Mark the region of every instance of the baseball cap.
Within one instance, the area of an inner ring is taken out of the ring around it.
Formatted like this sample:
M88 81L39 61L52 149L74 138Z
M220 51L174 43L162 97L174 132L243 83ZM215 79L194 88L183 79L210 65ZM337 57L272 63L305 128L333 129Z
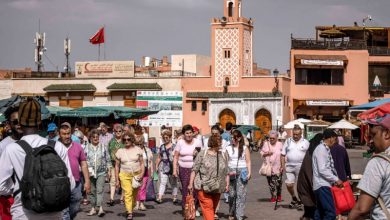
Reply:
M377 126L381 126L385 128L390 130L390 114L387 114L383 117L381 117L367 120L367 123L373 125Z
M194 133L195 132L199 132L199 128L195 126L193 126Z
M57 128L56 124L55 123L51 123L47 125L49 126L48 127L47 132L51 132L56 130Z
M62 123L60 127L66 126L67 127L72 128L70 123L69 122L66 122Z
M39 102L35 100L32 97L28 97L26 101L20 103L18 113L19 121L20 125L28 127L36 127L41 124L41 107Z
M325 129L323 132L323 139L327 139L332 137L336 137L338 136L336 132L332 129Z

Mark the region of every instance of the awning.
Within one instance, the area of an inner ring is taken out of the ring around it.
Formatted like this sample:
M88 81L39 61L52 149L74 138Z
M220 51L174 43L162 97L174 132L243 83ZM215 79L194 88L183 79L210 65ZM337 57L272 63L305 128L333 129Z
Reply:
M295 67L301 68L305 67L314 66L319 66L336 67L343 68L344 66L348 61L347 57L344 55L301 55L299 54L294 56L295 62Z
M162 90L162 87L157 83L115 83L107 87L108 90L113 91L120 91L137 90L154 90L158 91Z
M20 102L25 101L25 97L24 97L17 95L18 96L13 96L7 99L0 100L0 113L5 113L9 106L19 106ZM50 113L46 106L45 100L44 97L40 96L33 96L33 100L34 99L40 103L41 109L41 119L44 120L49 118L50 117Z
M187 92L186 97L189 98L266 98L281 97L281 95L279 92L274 94L270 92L230 92L226 93L220 92Z
M390 98L386 98L384 99L379 100L372 102L371 102L364 104L356 106L351 107L350 110L367 110L373 108L374 108L381 105L386 103L390 103Z
M65 92L82 91L87 91L94 92L96 91L96 87L92 84L53 84L44 88L43 90L47 92Z
M56 112L63 111L68 111L73 109L74 108L59 106L47 106L48 111L49 109L50 114L54 114L54 115L58 113Z
M120 106L104 106L100 107L83 107L67 111L61 111L57 112L56 116L61 117L79 117L83 118L104 117L108 117L112 115L116 118L137 119L145 117L149 115L155 114L159 112L160 111L153 111L148 109L142 108L132 108Z

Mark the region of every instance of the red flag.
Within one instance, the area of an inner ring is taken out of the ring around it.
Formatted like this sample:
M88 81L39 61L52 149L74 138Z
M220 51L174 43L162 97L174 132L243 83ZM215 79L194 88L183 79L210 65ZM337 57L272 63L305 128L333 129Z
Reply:
M89 39L90 43L95 44L99 44L104 43L104 27L102 27L96 34Z

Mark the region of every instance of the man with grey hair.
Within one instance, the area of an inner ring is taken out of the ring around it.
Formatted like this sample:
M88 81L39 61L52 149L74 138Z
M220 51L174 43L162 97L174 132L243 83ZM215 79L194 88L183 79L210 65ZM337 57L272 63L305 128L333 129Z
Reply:
M294 126L292 139L291 137L286 140L283 146L281 156L281 166L280 170L281 174L285 170L287 178L285 182L289 193L292 197L291 203L289 204L289 208L296 208L302 211L303 207L301 202L297 199L294 187L302 164L303 159L307 150L309 147L309 142L303 138L302 133L302 129L298 126Z

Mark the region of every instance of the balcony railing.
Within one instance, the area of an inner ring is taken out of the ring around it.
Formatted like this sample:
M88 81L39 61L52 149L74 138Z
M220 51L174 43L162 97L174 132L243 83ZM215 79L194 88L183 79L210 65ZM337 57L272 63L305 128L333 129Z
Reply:
M367 49L367 46L365 41L361 40L349 40L345 41L339 40L329 40L325 41L321 40L321 41L313 39L302 39L292 38L291 41L291 48L294 49L299 49L320 50L363 50Z
M371 56L390 56L390 48L386 47L368 47L368 51Z
M75 78L74 73L68 73L50 72L13 72L12 74L12 78Z

